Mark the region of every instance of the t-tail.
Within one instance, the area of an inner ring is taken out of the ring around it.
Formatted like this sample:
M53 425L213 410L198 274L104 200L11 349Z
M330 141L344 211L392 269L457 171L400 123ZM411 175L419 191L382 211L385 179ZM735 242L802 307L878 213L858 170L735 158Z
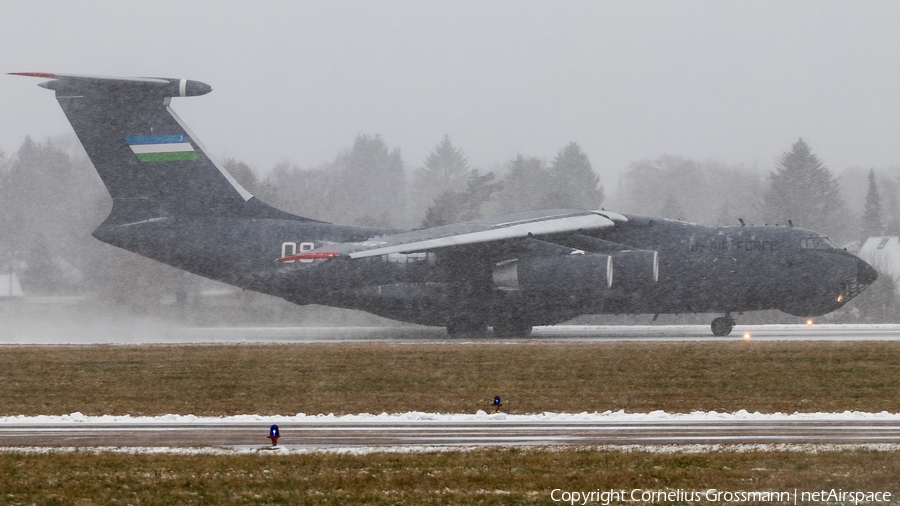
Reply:
M16 75L49 78L39 86L55 91L57 99L113 200L113 208L105 224L112 225L131 223L165 217L236 217L290 219L303 219L276 209L256 199L219 164L209 157L205 147L169 106L171 98L204 95L213 89L203 82L181 79L155 78L126 78L37 73L17 73Z

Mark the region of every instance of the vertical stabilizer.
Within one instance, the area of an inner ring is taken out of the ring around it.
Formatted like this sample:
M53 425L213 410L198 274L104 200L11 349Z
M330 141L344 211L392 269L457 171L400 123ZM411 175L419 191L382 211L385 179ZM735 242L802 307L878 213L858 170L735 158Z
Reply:
M203 145L169 106L171 98L204 95L213 89L203 82L180 79L146 78L120 78L34 73L17 74L52 79L39 85L55 91L59 103L114 201L113 209L107 223L122 223L171 216L239 216L264 218L299 219L258 201L223 168L209 157Z

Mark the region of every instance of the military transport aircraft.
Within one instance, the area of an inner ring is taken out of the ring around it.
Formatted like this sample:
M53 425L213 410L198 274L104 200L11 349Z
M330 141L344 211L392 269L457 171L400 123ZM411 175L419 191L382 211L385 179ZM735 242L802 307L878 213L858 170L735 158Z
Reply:
M841 307L877 279L876 270L820 234L797 227L747 226L713 227L599 210L566 209L527 212L419 230L403 231L336 225L289 214L259 201L231 177L169 106L171 98L204 95L212 90L206 83L184 79L103 77L38 73L16 74L50 79L38 86L52 90L114 201L111 213L92 234L101 241L190 272L239 287L280 297L297 304L317 304L362 310L396 320L446 328L450 334L483 332L490 326L498 336L525 336L536 325L551 325L584 314L719 312L711 326L714 335L729 335L735 323L731 313L775 308L797 316L818 316Z

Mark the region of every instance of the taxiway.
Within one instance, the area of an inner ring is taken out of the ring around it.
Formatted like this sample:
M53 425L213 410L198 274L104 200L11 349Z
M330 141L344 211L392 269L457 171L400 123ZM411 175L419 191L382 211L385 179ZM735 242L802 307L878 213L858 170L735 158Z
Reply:
M900 420L775 420L771 421L725 420L709 421L511 422L491 420L453 423L424 421L402 423L366 422L344 422L282 423L279 445L318 448L335 448L383 446L459 446L526 445L631 445L785 443L900 443ZM261 423L165 423L118 424L82 422L78 423L26 425L0 424L0 446L16 447L52 446L77 447L132 447L267 446L268 425Z

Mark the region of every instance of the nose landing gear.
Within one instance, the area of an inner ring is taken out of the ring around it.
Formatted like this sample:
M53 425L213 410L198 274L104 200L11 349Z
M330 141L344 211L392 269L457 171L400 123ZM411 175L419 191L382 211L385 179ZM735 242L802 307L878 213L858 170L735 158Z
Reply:
M730 313L726 313L725 317L719 317L714 319L711 324L711 329L714 335L720 337L730 334L736 323L734 319L730 315Z

